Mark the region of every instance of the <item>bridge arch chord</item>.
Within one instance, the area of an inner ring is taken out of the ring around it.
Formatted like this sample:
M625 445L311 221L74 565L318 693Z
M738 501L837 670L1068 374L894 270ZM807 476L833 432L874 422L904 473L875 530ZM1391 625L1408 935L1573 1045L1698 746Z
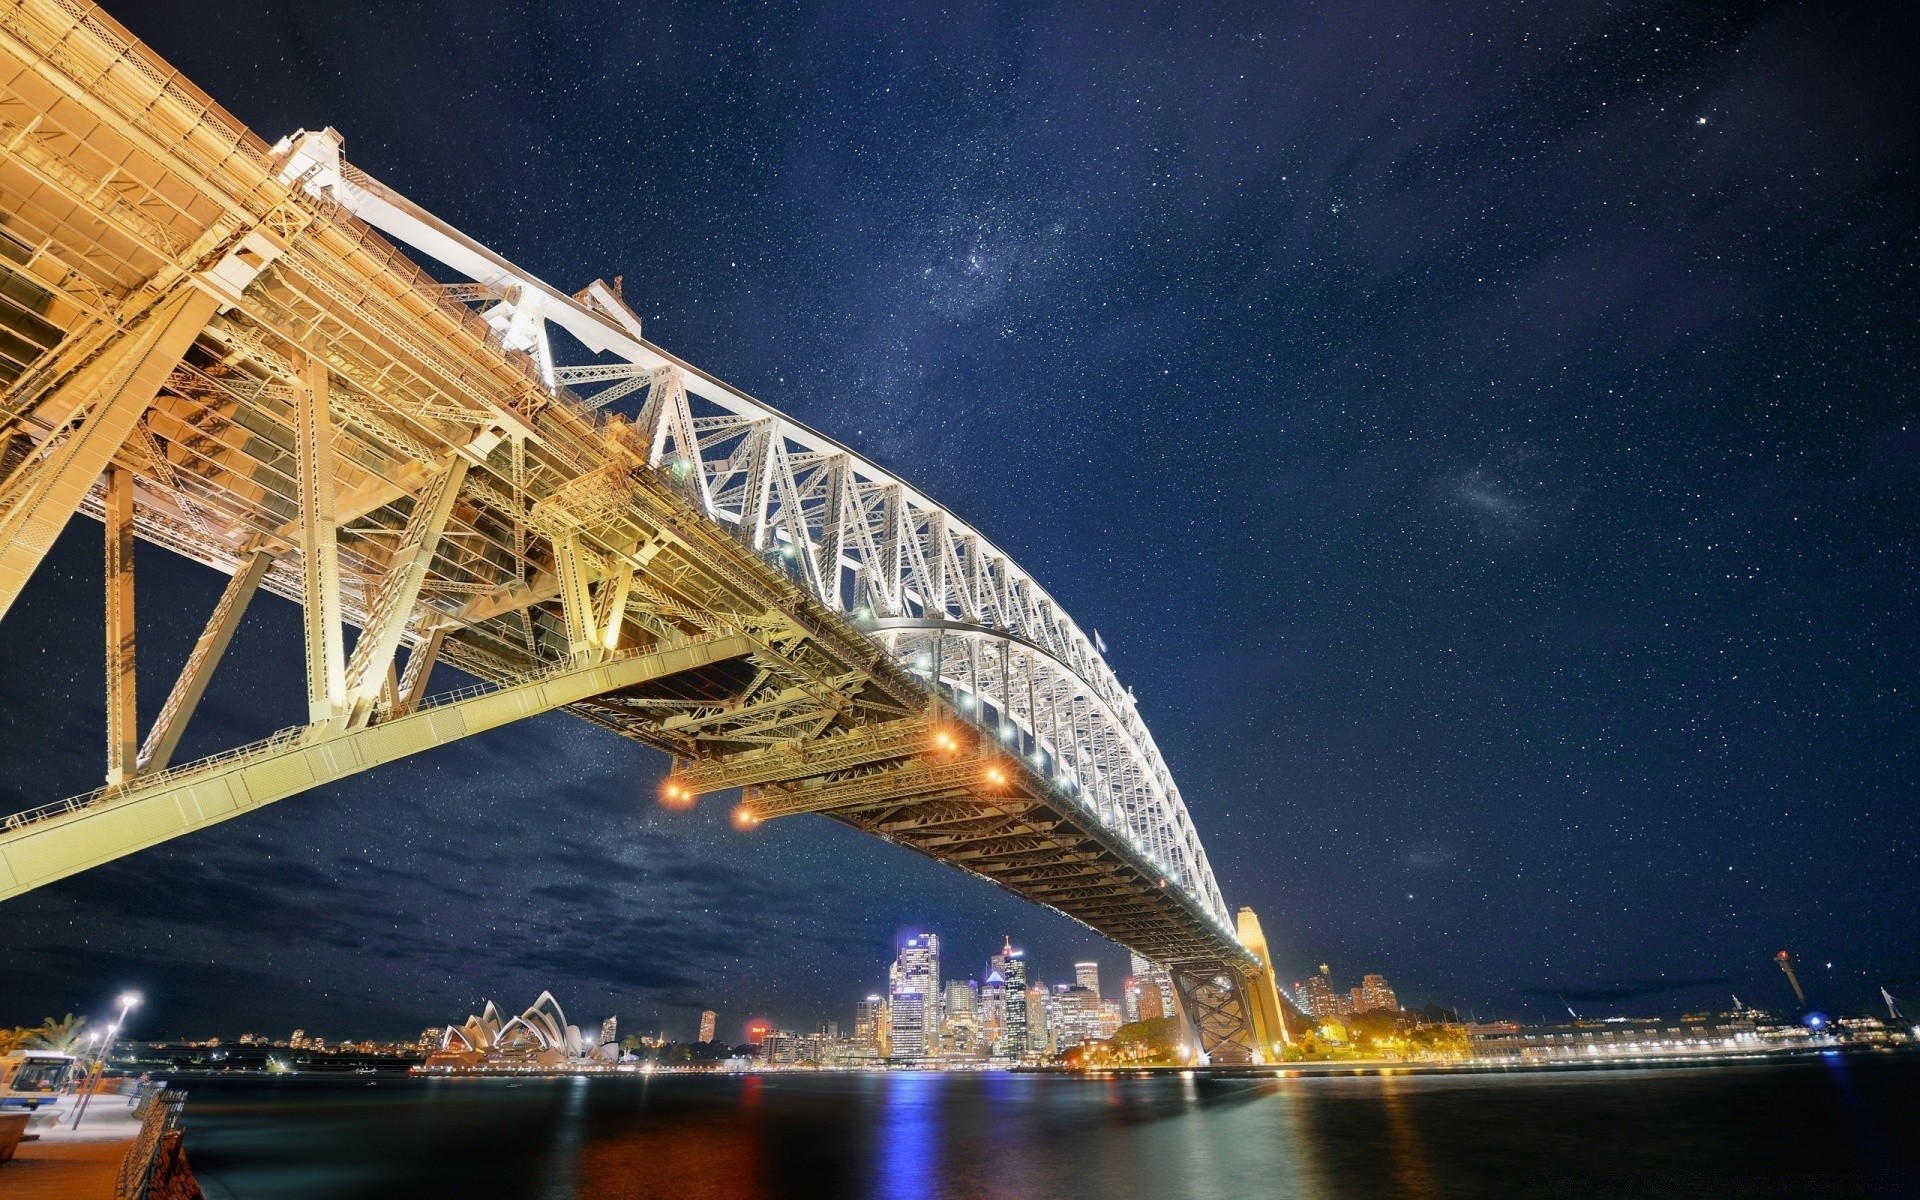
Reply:
M601 385L583 401L600 408L602 395L648 393L632 432L649 457L691 501L829 607L861 623L904 618L962 623L1020 640L1077 682L1083 704L1062 703L1083 720L1073 755L1064 755L1080 788L1106 797L1129 830L1178 860L1200 899L1224 927L1231 921L1176 785L1130 691L1121 684L1096 644L1034 578L986 537L917 489L852 450L637 336L638 318L613 312L603 297L590 306L529 274L341 159L339 138L330 132L299 134L286 145L286 173L357 217L505 297L488 310L494 323L511 318L499 310L516 302L535 314L544 346L556 325L591 352L619 360L552 369L555 385ZM1018 709L1017 698L1002 697L1004 713Z

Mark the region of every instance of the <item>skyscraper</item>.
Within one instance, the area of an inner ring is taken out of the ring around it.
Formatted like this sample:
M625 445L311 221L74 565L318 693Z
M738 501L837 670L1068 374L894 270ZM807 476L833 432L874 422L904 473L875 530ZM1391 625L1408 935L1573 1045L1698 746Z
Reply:
M1142 992L1140 1020L1174 1016L1175 1010L1171 974L1163 968L1134 953L1131 964L1134 977L1140 981ZM1149 992L1157 994L1157 999L1151 1000L1147 997Z
M854 1039L856 1053L863 1058L884 1057L888 1051L886 1039L888 1018L886 997L878 995L870 995L857 1004L854 1027Z
M1098 999L1100 995L1098 962L1084 961L1075 963L1075 985L1086 989Z
M1397 1011L1399 1007L1396 996L1383 975L1377 974L1365 974L1359 991L1362 1006L1357 1011L1393 1010Z
M971 981L955 980L947 983L944 990L943 1017L941 1044L943 1052L963 1056L974 1055L978 1049L977 985Z
M705 1010L701 1013L697 1040L701 1043L711 1043L714 1039L717 1023L717 1013L712 1010Z
M1330 970L1328 964L1321 964L1318 973L1308 978L1302 986L1306 997L1306 1010L1313 1017L1324 1018L1336 1015L1341 1011L1341 998L1331 985Z
M599 1045L618 1044L617 1025L617 1016L610 1016L603 1021L600 1033Z
M889 1019L891 1052L894 1058L919 1059L929 1057L937 1051L940 999L939 944L937 934L912 934L902 941L900 953L890 971Z
M1024 952L1012 948L1009 935L1005 940L1002 952L991 960L992 970L1003 979L1005 986L1005 1012L1004 1053L1009 1057L1018 1058L1026 1056L1031 1050L1027 973Z

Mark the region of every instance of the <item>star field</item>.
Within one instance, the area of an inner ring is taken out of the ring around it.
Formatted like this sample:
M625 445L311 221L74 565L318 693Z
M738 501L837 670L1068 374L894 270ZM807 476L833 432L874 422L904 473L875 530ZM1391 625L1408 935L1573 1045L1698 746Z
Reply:
M1912 17L1876 6L1562 4L806 6L797 7L121 4L109 10L265 137L333 124L354 163L560 287L620 273L652 339L882 462L954 509L1028 567L1110 650L1178 778L1229 902L1257 908L1289 980L1326 960L1342 979L1382 970L1408 1000L1518 1016L1562 997L1634 1011L1785 1000L1771 953L1792 947L1818 1003L1849 1010L1920 984L1920 807L1914 758L1920 427L1915 401L1919 126ZM940 931L950 972L971 973L1009 931L1053 981L1089 952L1117 979L1125 954L984 884L810 817L735 835L715 807L685 818L652 807L657 756L554 716L283 804L0 906L21 1022L145 984L155 1022L189 1033L340 1019L341 1032L404 1032L553 987L570 1009L688 1034L697 1009L847 1024L907 926ZM75 523L0 638L0 807L23 807L92 787L101 768L97 526ZM298 614L264 598L182 754L207 752L298 718ZM218 590L212 574L141 547L142 683L150 713Z

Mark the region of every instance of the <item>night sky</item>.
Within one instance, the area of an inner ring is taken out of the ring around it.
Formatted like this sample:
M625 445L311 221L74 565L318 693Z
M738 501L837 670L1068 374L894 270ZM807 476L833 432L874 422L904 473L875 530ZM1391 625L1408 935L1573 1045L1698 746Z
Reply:
M1660 1012L1791 999L1770 956L1790 947L1816 1004L1866 1012L1884 983L1920 1009L1920 767L1916 762L1920 120L1912 8L1892 5L1369 4L820 6L125 3L108 9L264 137L333 124L355 163L563 289L620 273L654 340L886 464L987 532L1108 643L1183 788L1229 903L1258 909L1287 981L1327 961L1342 985L1381 970L1408 1001L1510 1016ZM663 757L557 715L359 777L0 905L0 1024L95 1011L125 984L147 991L146 1032L400 1035L553 988L573 1016L690 1036L700 1007L808 1027L881 985L896 933L936 929L951 974L975 973L1006 931L1053 982L1090 952L1117 978L1125 952L985 883L811 816L735 834L719 801L673 816L651 802ZM88 790L104 770L99 527L76 521L0 635L0 810ZM304 717L297 609L262 596L178 757L206 754ZM141 546L142 710L155 712L222 579Z

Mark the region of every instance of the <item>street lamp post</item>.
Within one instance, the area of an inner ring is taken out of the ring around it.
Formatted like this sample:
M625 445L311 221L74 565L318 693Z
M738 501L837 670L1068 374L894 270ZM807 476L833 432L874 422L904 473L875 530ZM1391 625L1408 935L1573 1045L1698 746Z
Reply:
M88 1076L89 1085L87 1091L81 1098L76 1110L72 1128L77 1130L100 1080L104 1072L104 1060L110 1053L111 1047L123 1025L130 1010L142 1003L142 996L137 992L128 991L119 996L120 1011L114 1022L108 1029Z

